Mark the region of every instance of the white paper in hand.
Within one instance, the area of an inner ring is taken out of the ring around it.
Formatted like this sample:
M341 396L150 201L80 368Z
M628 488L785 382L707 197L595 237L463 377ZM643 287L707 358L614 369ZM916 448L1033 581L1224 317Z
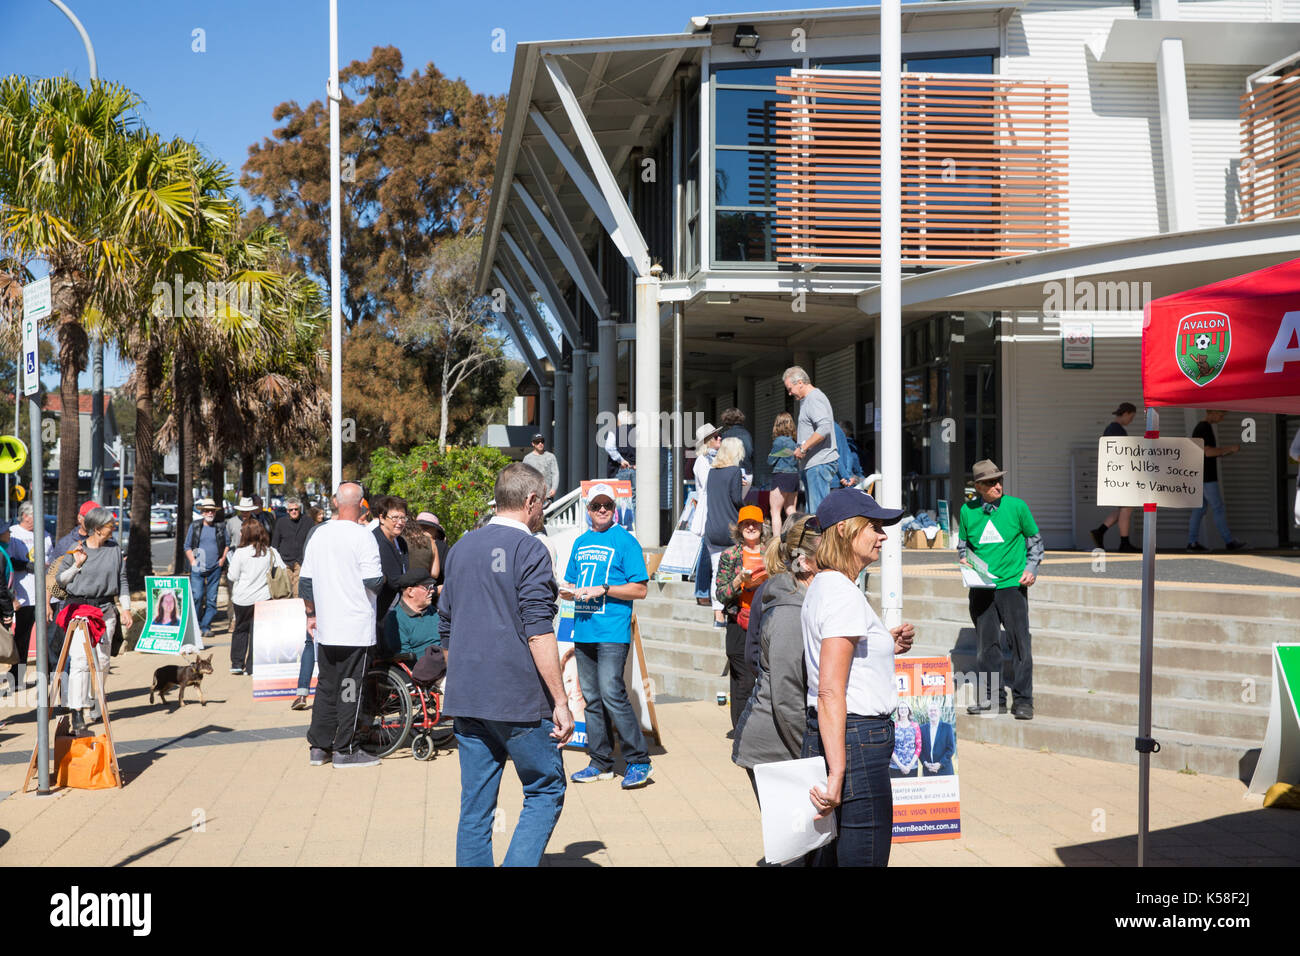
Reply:
M759 794L765 857L770 864L785 864L831 842L837 834L834 813L818 821L808 793L814 785L825 788L827 781L827 769L823 758L815 757L755 765L754 770Z

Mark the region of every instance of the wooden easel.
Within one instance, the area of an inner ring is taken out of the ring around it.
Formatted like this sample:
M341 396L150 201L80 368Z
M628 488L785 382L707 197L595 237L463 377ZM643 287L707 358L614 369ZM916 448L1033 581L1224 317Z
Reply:
M634 611L631 620L631 634L636 650L640 673L640 678L644 684L648 679L648 674L644 651L642 645L638 620ZM651 723L651 732L657 744L662 748L663 744L653 697L653 694L647 694L647 706Z
M84 643L92 683L100 709L104 727L103 734L106 740L111 765L117 788L123 788L123 781L118 763L102 681L96 663L96 657L85 618L73 618L65 635L49 699L52 708L58 700L64 669L74 635L79 634ZM39 745L39 738L29 762L21 793L26 793L37 768ZM38 733L48 733L48 727L38 727ZM104 640L111 640L105 632Z

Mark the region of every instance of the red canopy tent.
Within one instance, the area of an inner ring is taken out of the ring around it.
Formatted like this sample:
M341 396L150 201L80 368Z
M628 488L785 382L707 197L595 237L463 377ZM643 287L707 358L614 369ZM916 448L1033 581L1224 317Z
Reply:
M1151 301L1145 309L1142 343L1143 398L1147 406L1176 406L1300 415L1300 258L1248 274Z

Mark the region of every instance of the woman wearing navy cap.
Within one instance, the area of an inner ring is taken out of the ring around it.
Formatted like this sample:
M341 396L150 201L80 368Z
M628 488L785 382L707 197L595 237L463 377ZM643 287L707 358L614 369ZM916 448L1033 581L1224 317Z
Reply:
M829 774L826 788L814 786L809 795L821 818L836 813L838 838L810 855L808 863L815 866L886 866L889 858L893 815L889 764L894 748L894 725L890 717L897 705L893 655L910 650L915 629L908 623L888 630L854 583L861 571L879 558L881 546L887 538L884 528L899 521L902 511L881 508L870 495L855 489L836 489L825 497L816 512L823 533L815 558L821 570L809 586L801 612L807 678L808 720L802 748L802 757L824 756Z

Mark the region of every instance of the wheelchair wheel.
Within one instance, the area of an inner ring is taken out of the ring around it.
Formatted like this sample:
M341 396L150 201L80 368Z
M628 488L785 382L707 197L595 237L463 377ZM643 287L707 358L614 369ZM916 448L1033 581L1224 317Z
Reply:
M376 667L365 674L363 690L363 704L371 715L369 727L362 735L362 749L375 756L384 757L394 752L404 744L411 729L413 717L409 689L399 673L386 667Z
M433 758L436 748L433 741L428 733L419 733L411 740L411 749L413 757L417 760L423 761L427 761Z

